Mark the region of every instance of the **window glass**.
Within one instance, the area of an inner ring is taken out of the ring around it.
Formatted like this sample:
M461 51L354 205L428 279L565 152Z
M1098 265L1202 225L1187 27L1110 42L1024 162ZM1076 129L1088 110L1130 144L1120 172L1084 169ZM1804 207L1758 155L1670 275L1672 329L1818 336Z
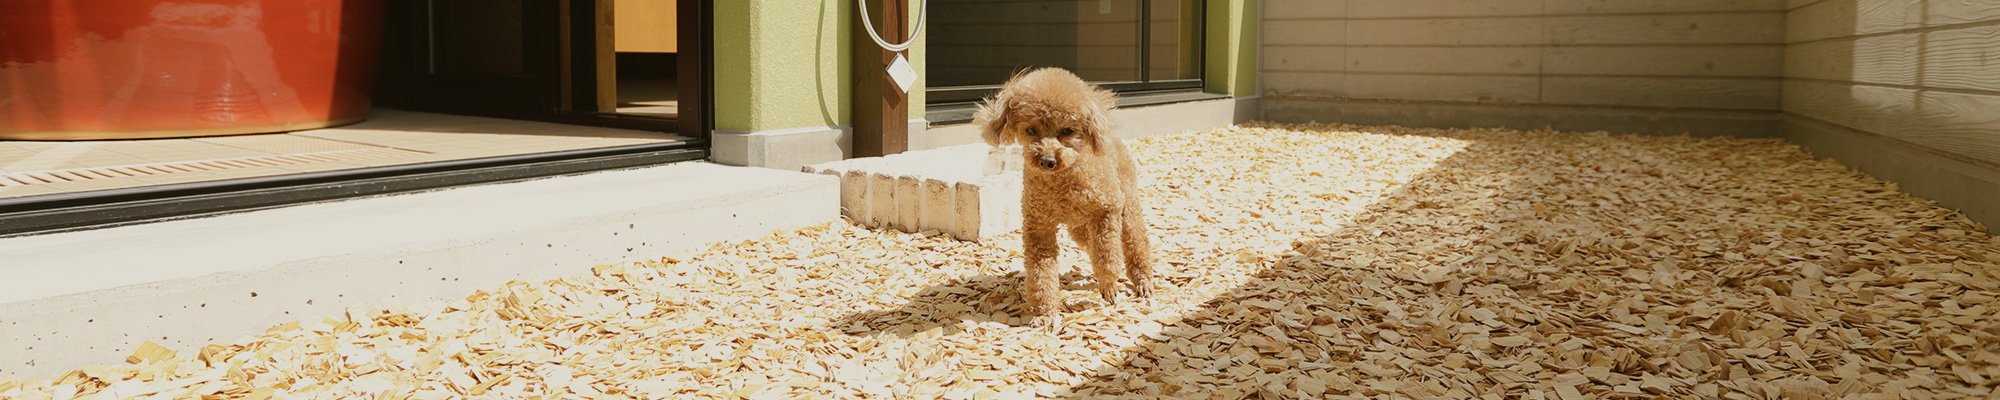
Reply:
M1194 17L1199 0L932 0L927 30L928 80L931 88L961 88L999 85L1018 71L1047 66L1067 68L1090 82L1123 83L1198 78L1199 54L1189 43L1198 43L1199 27Z

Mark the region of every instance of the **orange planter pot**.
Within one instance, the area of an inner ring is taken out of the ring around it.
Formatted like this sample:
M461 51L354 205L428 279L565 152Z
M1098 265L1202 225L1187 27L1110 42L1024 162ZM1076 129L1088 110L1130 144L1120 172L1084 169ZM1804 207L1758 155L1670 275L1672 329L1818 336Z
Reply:
M367 113L381 39L383 0L0 0L0 140L78 140L182 137L277 132L332 126L360 121Z

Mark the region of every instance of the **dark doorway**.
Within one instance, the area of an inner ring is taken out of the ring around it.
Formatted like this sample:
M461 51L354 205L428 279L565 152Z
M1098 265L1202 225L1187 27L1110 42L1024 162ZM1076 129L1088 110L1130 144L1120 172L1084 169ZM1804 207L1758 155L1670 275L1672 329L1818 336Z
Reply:
M379 104L408 110L497 117L673 133L699 141L706 138L708 85L709 5L713 0L422 0L391 3L380 84L376 98ZM629 27L620 31L619 20Z

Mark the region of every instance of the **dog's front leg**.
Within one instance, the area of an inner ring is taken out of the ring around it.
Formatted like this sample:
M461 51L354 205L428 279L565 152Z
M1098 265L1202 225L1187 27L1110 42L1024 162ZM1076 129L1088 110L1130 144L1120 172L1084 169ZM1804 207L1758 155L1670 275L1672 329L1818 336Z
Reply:
M1079 242L1089 240L1084 247L1089 253L1101 298L1109 304L1117 304L1118 281L1125 263L1126 250L1123 237L1124 225L1122 213L1114 210L1100 217L1083 229L1077 231L1087 233L1083 235L1075 235Z
M1028 304L1032 319L1029 326L1043 328L1051 332L1059 331L1060 314L1062 306L1059 282L1057 231L1057 226L1046 218L1029 218L1024 219L1023 240L1025 256L1023 297Z

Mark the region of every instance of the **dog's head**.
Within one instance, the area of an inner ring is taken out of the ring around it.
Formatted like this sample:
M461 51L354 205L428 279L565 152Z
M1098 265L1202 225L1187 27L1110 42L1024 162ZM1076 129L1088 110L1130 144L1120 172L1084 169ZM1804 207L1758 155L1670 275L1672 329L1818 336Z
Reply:
M974 123L980 127L983 139L990 145L1022 144L1027 168L1054 171L1073 166L1084 157L1099 155L1109 146L1115 124L1108 113L1115 107L1115 95L1111 92L1089 84L1068 71L1058 68L1042 68L1018 75L1008 81L997 95L986 100L975 114Z

